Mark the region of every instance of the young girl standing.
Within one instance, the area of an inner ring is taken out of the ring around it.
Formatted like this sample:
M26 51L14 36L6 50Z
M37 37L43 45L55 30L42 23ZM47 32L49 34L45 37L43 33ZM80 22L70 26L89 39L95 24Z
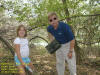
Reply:
M17 36L14 41L15 55L14 59L17 67L19 71L19 74L22 75L27 75L25 73L25 69L24 69L27 64L33 71L34 66L33 68L33 66L31 60L30 62L29 53L29 49L27 36L27 32L24 26L22 25L20 25L17 30Z

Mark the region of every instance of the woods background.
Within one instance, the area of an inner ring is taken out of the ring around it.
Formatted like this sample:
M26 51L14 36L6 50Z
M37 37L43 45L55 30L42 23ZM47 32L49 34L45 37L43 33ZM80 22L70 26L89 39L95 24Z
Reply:
M78 75L100 75L100 1L98 0L0 0L0 63L13 63L14 67L15 66L14 61L13 54L14 56L13 41L16 36L16 28L21 24L25 25L27 29L28 33L29 44L30 48L30 57L36 69L39 73L41 75L58 75L56 74L56 70L55 63L56 65L55 53L54 55L50 55L46 50L45 47L48 43L48 38L46 29L48 25L48 21L47 16L49 12L56 12L59 17L60 20L65 22L69 24L71 27L75 36L76 44L75 43L75 48L77 60L77 69ZM17 75L13 73L3 73L5 74L0 73L0 75ZM66 74L69 75L68 69L67 69L66 70ZM67 67L67 65L66 64L66 69ZM1 73L1 69L0 71Z

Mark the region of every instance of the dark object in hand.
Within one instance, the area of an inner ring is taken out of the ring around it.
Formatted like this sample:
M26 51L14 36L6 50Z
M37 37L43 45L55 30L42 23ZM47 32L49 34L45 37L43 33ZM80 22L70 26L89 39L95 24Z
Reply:
M47 49L50 54L52 54L56 52L61 46L61 45L57 40L53 40L52 42L48 44L45 48Z

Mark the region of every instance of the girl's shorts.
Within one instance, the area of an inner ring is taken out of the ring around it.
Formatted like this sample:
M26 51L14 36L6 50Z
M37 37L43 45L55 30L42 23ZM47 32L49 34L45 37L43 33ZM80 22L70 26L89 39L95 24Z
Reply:
M30 58L28 57L22 57L23 62L27 65L30 63ZM16 57L15 55L14 60L16 64L16 66L22 65L21 64L17 56Z

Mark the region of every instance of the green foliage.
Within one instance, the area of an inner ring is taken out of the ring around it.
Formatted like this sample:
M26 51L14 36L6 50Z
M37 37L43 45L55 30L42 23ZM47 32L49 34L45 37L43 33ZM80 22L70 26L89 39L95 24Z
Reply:
M4 8L0 7L0 12L2 13L4 10Z
M68 14L64 12L66 12L66 8L67 10L68 8L69 16L81 15L88 14L96 14L100 12L99 7L100 9L100 1L96 0L36 0L32 1L34 0L29 0L29 1L25 3L19 0L11 1L4 1L2 0L0 3L4 5L6 9L7 10L11 10L13 11L13 15L11 16L14 16L17 20L23 22L21 21L27 22L27 24L32 26L34 25L38 25L39 27L42 26L46 26L48 25L48 21L47 16L49 12L56 12L60 19L62 19L66 18L66 14ZM2 10L1 7L0 10ZM66 2L63 2L64 1Z

